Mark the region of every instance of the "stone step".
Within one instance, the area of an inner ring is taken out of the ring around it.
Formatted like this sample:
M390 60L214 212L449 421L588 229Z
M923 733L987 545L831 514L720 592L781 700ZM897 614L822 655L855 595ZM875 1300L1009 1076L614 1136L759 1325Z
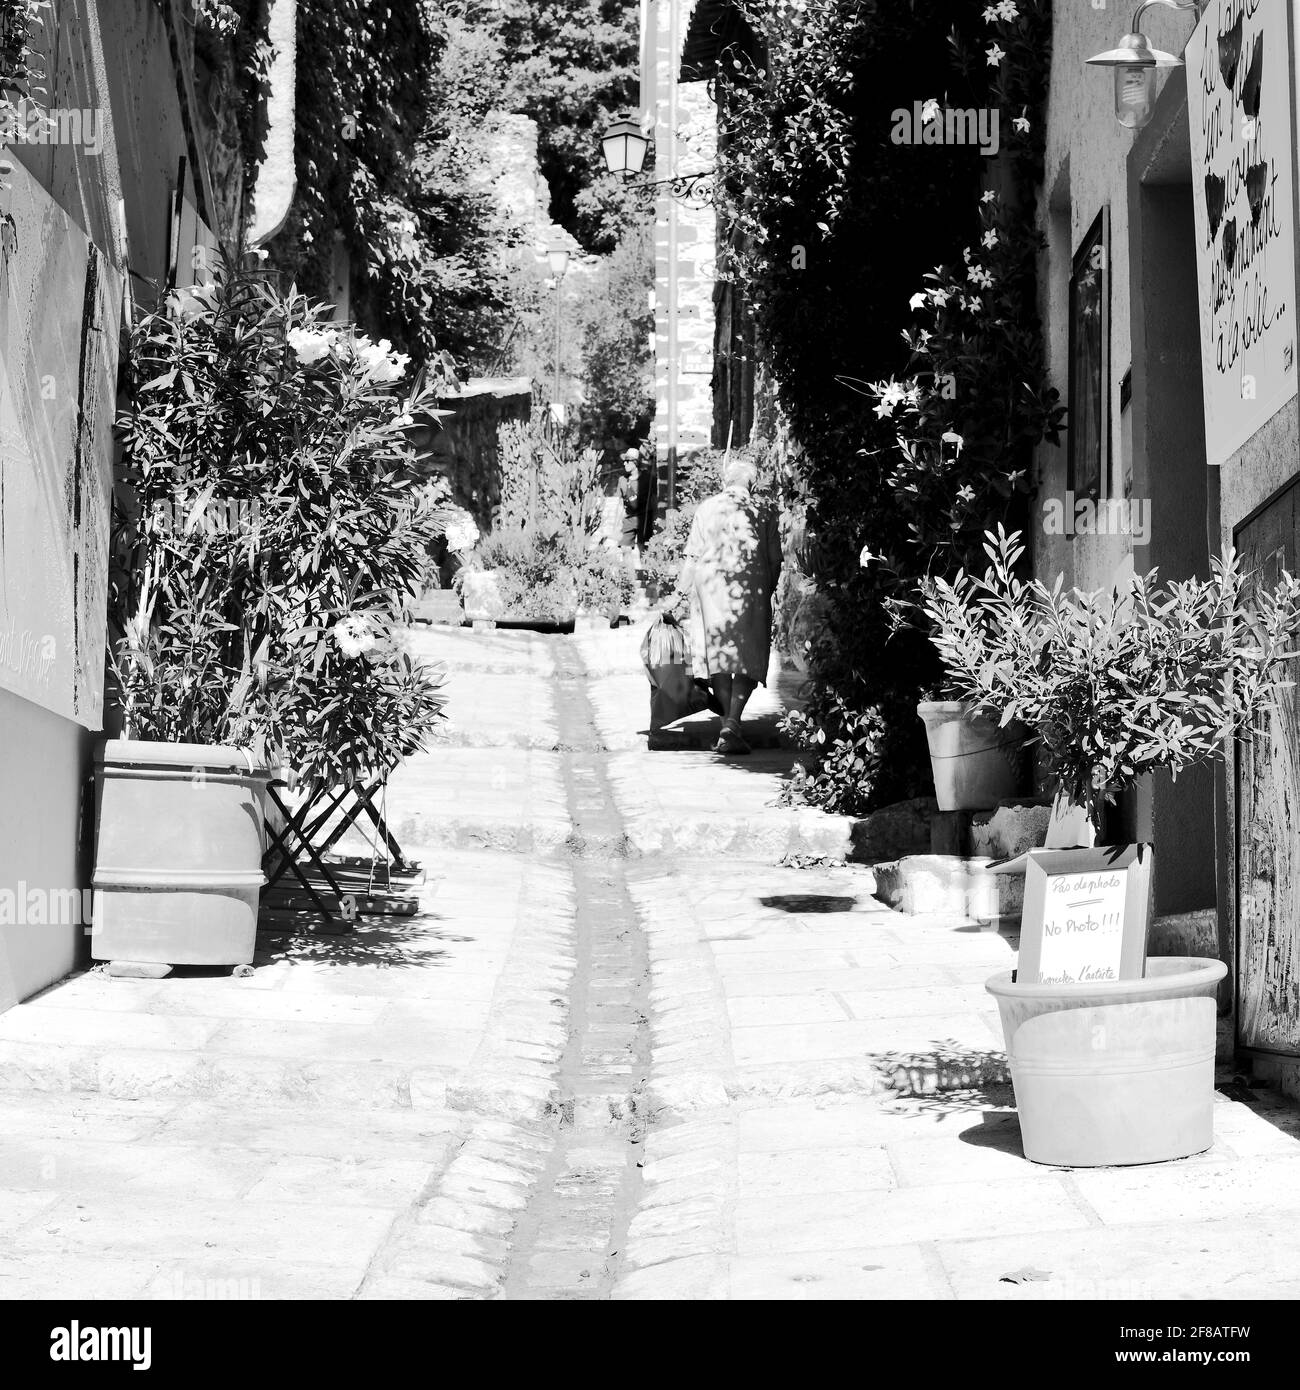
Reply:
M607 833L579 827L567 819L490 817L460 817L418 813L389 821L406 854L427 865L435 863L437 851L491 850L540 858L620 858L691 854L720 854L774 864L792 855L840 861L851 856L852 819L805 810L791 810L784 813L751 816L687 816L674 821L650 817L629 820L623 829Z
M995 928L1015 929L1019 924L1023 902L1024 876L993 874L987 869L992 860L983 856L964 857L953 855L917 854L874 865L877 898L899 913L910 915L948 915L983 923Z

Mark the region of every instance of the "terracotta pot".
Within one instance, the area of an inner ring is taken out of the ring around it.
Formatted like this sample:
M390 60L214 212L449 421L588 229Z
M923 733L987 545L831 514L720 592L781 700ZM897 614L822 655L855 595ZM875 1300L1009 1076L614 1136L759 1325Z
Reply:
M461 580L461 593L464 616L469 620L496 620L504 614L505 604L500 592L498 577L495 571L465 570Z
M1000 800L1020 795L1023 789L1024 744L1029 731L1016 721L1002 728L993 720L972 717L963 701L921 702L916 710L926 726L938 810L944 811L993 809Z
M96 756L97 818L91 953L95 959L169 964L238 965L253 961L265 838L264 825L268 771L251 767L248 755L234 748L110 739Z

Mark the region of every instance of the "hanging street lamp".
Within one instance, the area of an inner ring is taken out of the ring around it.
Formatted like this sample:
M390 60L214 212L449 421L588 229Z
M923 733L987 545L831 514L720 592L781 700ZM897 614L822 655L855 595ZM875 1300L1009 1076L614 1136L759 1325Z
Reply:
M601 139L601 144L607 172L622 175L629 187L648 190L667 189L670 196L679 201L699 206L712 203L715 170L708 169L655 181L636 177L642 169L651 143L638 123L628 114L624 114L608 127Z
M1143 0L1134 14L1131 32L1122 37L1118 47L1087 59L1086 65L1109 67L1114 70L1115 118L1126 129L1139 130L1150 122L1155 100L1155 75L1157 70L1184 66L1181 57L1153 48L1139 28L1142 15L1154 4L1178 10L1192 10L1199 16L1200 0Z
M612 173L635 175L641 172L650 142L642 132L639 125L628 114L618 118L606 131L600 140L607 170Z

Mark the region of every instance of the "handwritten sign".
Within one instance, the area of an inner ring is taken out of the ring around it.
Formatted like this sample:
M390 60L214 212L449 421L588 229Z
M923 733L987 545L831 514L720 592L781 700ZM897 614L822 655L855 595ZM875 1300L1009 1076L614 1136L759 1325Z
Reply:
M1297 392L1293 132L1291 117L1291 63L1287 5L1270 0L1210 0L1185 49L1197 255L1207 462L1219 466L1230 459Z
M1119 979L1123 937L1123 912L1127 886L1127 873L1109 871L1053 875L1048 878L1043 926L1043 942L1039 965L1040 983L1075 983Z
M1143 976L1145 957L1145 939L1150 906L1150 849L1144 844L1093 849L1039 850L1028 854L1018 973L1018 982L1060 985L1084 985Z

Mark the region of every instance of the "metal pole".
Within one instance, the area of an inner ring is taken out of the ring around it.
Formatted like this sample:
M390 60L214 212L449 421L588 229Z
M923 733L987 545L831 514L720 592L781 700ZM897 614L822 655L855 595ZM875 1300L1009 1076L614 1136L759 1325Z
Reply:
M561 372L560 358L561 344L561 295L562 275L557 275L556 280L555 332L555 380L553 400L556 406L560 406ZM556 424L561 423L556 412Z

